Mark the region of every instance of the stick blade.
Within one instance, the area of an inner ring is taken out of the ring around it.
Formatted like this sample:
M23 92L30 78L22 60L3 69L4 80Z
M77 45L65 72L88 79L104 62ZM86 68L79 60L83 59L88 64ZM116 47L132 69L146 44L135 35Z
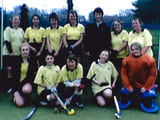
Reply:
M37 108L38 107L33 107L33 108L26 117L21 120L29 120L35 112Z
M121 111L120 113L115 113L115 117L118 119L121 119L122 117Z

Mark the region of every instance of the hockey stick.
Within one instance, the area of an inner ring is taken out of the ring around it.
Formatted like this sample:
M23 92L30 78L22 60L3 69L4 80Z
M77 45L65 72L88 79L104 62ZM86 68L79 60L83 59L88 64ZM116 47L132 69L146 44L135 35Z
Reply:
M70 105L70 103L74 96L76 96L79 92L80 91L75 91L73 94L65 103L66 107L69 103ZM86 79L89 80L92 82L94 81L92 80L96 75L97 74L93 74L90 79ZM109 84L107 83L101 83L100 87L101 86L105 86ZM79 89L83 89L85 86L83 83L79 88Z
M29 120L33 115L37 109L37 107L35 105L33 108L26 117L21 120Z
M114 103L115 101L116 110L115 117L118 119L122 118L122 116L119 106L117 99L117 98L114 94Z
M70 103L72 100L80 91L78 90L79 91L75 91L73 94L64 104L66 107L69 103L70 105ZM79 88L80 90L84 88L84 85L81 85Z
M59 102L62 107L67 113L69 115L73 115L75 113L74 109L69 110L66 106L61 99L57 94L56 92L52 92Z

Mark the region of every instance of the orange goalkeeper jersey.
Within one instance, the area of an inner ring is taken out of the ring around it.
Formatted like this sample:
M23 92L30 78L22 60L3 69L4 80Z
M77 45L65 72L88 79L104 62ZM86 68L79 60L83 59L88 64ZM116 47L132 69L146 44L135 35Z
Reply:
M133 88L140 88L144 87L146 90L150 90L153 86L155 82L157 74L156 62L155 62L154 58L151 57L145 54L141 54L143 55L139 57L135 57L131 54L123 60L122 65L121 72L122 82L124 86L128 89Z

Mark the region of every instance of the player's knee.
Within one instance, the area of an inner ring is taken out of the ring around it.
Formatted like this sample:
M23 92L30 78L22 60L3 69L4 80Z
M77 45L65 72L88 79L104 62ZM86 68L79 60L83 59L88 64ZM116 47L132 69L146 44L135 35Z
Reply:
M18 101L17 103L16 101L16 106L19 107L23 107L24 105L24 101Z
M27 83L28 84L25 84L22 88L23 93L28 94L32 92L32 88L31 84Z
M110 89L106 89L103 93L103 95L107 98L111 98L112 96L112 90Z

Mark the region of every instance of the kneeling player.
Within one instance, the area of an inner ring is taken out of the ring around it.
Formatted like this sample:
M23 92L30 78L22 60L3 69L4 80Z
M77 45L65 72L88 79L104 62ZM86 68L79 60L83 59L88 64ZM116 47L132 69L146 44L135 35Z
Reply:
M155 60L151 57L143 53L143 51L141 45L138 43L133 43L131 46L131 54L123 60L121 72L122 80L122 82L124 86L121 90L121 95L119 103L120 108L123 109L127 108L131 103L131 101L138 101L143 111L150 113L157 112L159 109L157 103L156 104L155 99L157 96L154 88L154 84L156 79L157 73L156 64Z

